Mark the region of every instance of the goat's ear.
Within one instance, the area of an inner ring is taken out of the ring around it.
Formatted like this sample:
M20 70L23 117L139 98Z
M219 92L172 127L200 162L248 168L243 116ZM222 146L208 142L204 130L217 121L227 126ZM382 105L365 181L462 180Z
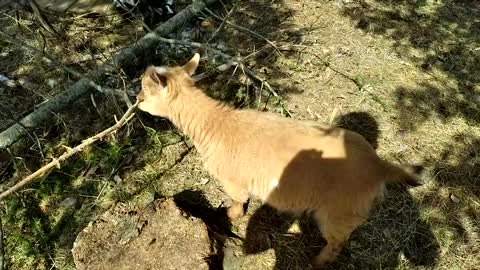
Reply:
M190 61L183 66L183 68L187 73L190 76L192 76L195 72L198 66L200 59L200 55L199 53L195 53L195 54Z
M152 66L147 69L146 74L148 77L155 85L159 90L164 89L167 87L167 77L164 75L165 71L164 69L165 68Z

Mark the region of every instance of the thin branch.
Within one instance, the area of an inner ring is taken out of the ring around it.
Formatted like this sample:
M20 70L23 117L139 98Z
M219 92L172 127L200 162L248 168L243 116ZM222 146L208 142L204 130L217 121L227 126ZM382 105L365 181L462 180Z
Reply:
M296 45L286 45L288 46L278 48L281 51L289 51L296 52L300 54L306 54L311 55L315 57L326 67L327 67L337 74L341 75L341 76L350 81L354 83L360 91L362 89L364 85L359 81L356 79L351 77L345 73L334 67L327 61L326 60L315 53L306 50L308 47L300 45L304 48L301 50L293 47L296 47Z
M138 101L132 106L131 106L118 122L114 125L95 135L85 140L80 144L72 148L68 148L68 150L58 158L54 158L51 162L39 169L22 180L7 190L0 194L0 200L5 198L14 192L18 190L24 186L30 183L34 180L44 175L52 169L56 167L59 168L61 163L75 154L83 151L86 147L110 134L115 131L119 129L131 119L134 115L134 111L138 105Z
M280 51L293 51L302 54L302 53L311 55L317 58L323 65L339 75L355 84L359 91L364 91L370 95L372 99L382 106L385 111L388 111L387 107L383 101L371 90L371 86L363 84L362 82L357 79L350 76L344 72L333 66L327 61L323 58L312 52L305 50L309 47L301 45L300 46L304 48L301 50L293 48L299 46L290 44L285 47L280 47ZM329 82L327 81L325 84Z
M178 40L166 38L156 35L155 38L161 42L174 45L182 45L190 47L204 49L212 52L229 60L225 65L225 70L234 65L239 67L251 78L265 86L270 93L275 97L279 97L278 93L270 86L266 80L262 78L257 75L250 69L244 65L242 59L235 57L229 55L217 49L214 49L204 44L197 42L193 42L182 40ZM143 21L143 25L151 34L155 34L147 25ZM205 78L203 76L199 76L193 79L196 81L198 81ZM288 109L284 107L283 109L285 110L288 116L292 116ZM209 10L207 7L205 10ZM224 67L222 65L218 67ZM273 47L275 45L272 43Z
M114 89L106 88L99 85L92 80L88 78L83 74L74 70L74 69L68 67L60 61L54 57L45 52L22 41L8 34L1 30L0 31L0 36L3 36L7 42L20 46L28 50L32 51L41 56L44 57L50 61L55 65L73 76L78 79L85 79L89 80L89 85L98 91L102 93L110 93L122 96L119 92Z
M55 37L58 38L61 36L58 33L50 23L40 9L38 5L35 0L30 0L30 4L35 14L39 20L41 24L45 29L47 31Z
M233 12L235 8L235 6L230 9L227 14L223 19L220 25L215 31L210 38L206 41L207 44L215 38L224 27L228 19L231 15Z
M206 11L212 16L217 19L217 20L227 22L225 23L241 31L247 32L261 39L262 39L272 46L273 48L277 49L277 46L271 41L265 37L256 32L253 31L249 29L235 24L225 19L223 19L214 13L214 12L207 8L205 8L205 12Z
M198 74L192 77L194 82L197 82L209 77L218 72L223 72L229 69L231 67L236 65L231 62L224 64L215 67L215 71L207 71L200 74Z
M128 46L116 52L110 60L100 65L95 69L86 74L87 77L95 81L101 81L107 78L108 74L112 74L122 68L140 68L143 59L154 52L154 49L160 41L156 38L160 36L165 36L171 33L186 22L199 14L208 5L214 4L217 0L196 0L179 12L174 16L154 29L154 33L147 34ZM53 112L58 112L79 98L87 94L91 94L92 88L88 79L84 78L77 81L66 90L59 93L40 106L34 111L21 119L22 126L15 124L0 133L0 150L6 149L16 142L25 135L26 131L23 127L24 126L30 129L42 124L46 123Z
M181 40L177 40L160 37L156 37L159 41L170 44L175 45L182 45L191 47L195 48L204 49L220 56L229 61L225 64L234 65L238 65L241 69L245 71L246 75L247 75L256 81L263 84L272 95L276 97L279 97L278 93L270 86L266 80L255 74L251 69L244 65L244 64L240 58L231 56L217 49L214 49L204 44L196 42L192 42Z

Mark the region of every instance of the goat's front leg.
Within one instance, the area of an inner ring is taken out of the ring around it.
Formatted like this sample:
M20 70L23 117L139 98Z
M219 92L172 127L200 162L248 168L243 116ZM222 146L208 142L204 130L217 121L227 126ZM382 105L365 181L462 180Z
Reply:
M229 219L233 221L238 219L244 216L245 212L244 210L244 206L248 199L248 193L244 190L237 186L233 185L225 185L225 189L226 193L230 196L232 200L232 204L231 205L227 210L227 215Z
M245 202L243 202L234 200L233 199L232 204L227 210L227 215L229 218L229 219L233 221L238 219L244 216L245 212L244 210L244 206Z

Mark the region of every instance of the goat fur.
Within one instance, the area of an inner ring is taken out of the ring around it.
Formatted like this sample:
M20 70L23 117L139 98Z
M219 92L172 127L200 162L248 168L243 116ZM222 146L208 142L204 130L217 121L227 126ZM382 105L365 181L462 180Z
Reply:
M138 96L140 109L154 115L167 118L193 141L208 171L221 182L225 190L234 201L228 212L229 218L235 219L243 215L243 205L250 195L260 198L263 202L279 210L297 213L307 210L312 212L327 243L318 256L313 260L318 267L334 260L354 229L365 222L375 201L383 198L384 187L385 183L402 182L415 186L419 182L416 176L399 166L390 163L379 158L370 144L360 134L340 128L333 127L310 121L301 121L283 117L277 114L246 109L235 109L210 98L195 86L191 78L199 63L199 56L197 53L185 66L167 67L148 67L142 79L142 89Z

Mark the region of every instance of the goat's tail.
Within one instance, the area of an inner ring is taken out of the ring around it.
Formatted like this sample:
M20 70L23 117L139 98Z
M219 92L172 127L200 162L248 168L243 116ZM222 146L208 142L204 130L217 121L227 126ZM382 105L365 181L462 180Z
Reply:
M400 166L384 161L383 161L386 174L385 177L385 183L401 183L405 184L410 187L416 187L422 185L422 181L420 179L418 175L423 171L423 167L416 165L404 165Z

